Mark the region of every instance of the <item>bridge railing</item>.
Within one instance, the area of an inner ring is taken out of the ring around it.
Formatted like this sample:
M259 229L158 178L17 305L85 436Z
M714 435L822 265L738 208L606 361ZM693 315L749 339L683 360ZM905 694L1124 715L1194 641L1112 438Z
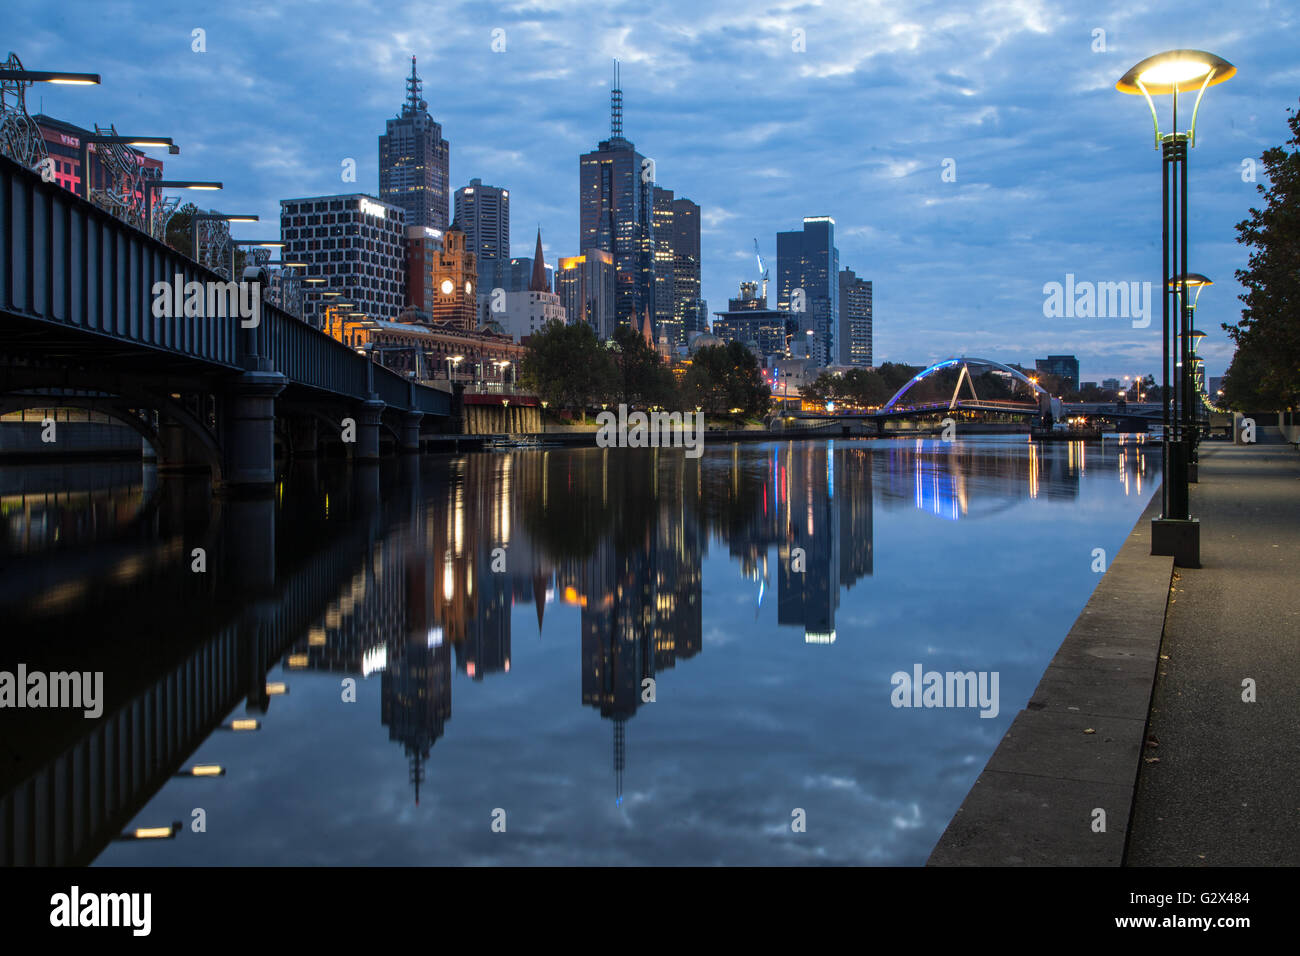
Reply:
M244 329L240 315L184 316L185 283L201 283L206 307L208 282L225 284L226 279L143 232L7 158L0 155L0 312L75 332L80 337L88 333L147 350L231 371L251 367L250 357L264 357L293 384L360 399L369 395L368 359L265 300L260 303L260 325ZM450 400L446 393L419 385L410 388L398 376L399 389L381 374L384 401L402 408L415 407L434 414L449 414ZM155 284L166 283L172 315L154 316ZM181 310L177 316L175 283L180 282Z
M155 283L166 280L170 288L179 276L183 299L184 283L220 279L215 274L54 183L44 183L39 175L0 155L0 311L81 332L107 336L143 347L229 367L238 366L236 340L238 316L184 317L154 316ZM175 310L174 292L168 304Z

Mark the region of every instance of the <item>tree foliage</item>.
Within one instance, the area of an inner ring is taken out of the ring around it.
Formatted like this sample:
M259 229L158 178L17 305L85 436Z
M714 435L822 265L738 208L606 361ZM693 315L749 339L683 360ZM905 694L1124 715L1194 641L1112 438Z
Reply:
M1285 145L1266 150L1261 158L1269 185L1259 184L1255 188L1264 198L1264 209L1250 208L1248 218L1237 224L1238 241L1250 249L1247 268L1235 272L1246 291L1240 297L1245 306L1238 324L1223 324L1237 349L1224 380L1224 402L1233 409L1250 410L1293 408L1300 404L1300 112L1288 108L1288 122L1292 135Z

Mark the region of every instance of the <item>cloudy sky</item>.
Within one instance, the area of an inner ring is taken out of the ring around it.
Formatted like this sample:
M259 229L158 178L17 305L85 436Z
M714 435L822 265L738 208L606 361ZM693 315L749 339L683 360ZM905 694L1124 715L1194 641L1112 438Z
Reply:
M1232 352L1219 323L1240 316L1235 270L1246 264L1233 227L1258 200L1245 161L1287 138L1286 111L1300 99L1296 6L1282 3L959 2L586 2L297 2L158 5L144 0L8 0L6 39L28 68L99 71L102 87L36 87L31 107L81 125L114 123L122 132L173 136L183 153L167 159L168 177L219 178L227 184L216 208L262 215L242 236L277 239L280 198L377 189L377 137L400 107L411 54L417 55L430 109L450 142L452 183L477 178L512 189L512 253L529 256L540 223L548 260L578 253L578 156L608 135L611 62L622 61L626 136L656 162L658 182L702 206L704 295L716 312L756 270L755 236L775 273L775 235L816 214L834 217L841 264L874 281L876 359L918 363L959 354L1026 363L1049 353L1076 353L1085 381L1158 369L1159 314L1147 329L1126 318L1049 318L1044 316L1045 282L1159 281L1159 158L1144 101L1115 92L1114 81L1139 59L1173 47L1212 50L1238 67L1238 76L1206 94L1190 164L1191 267L1218 282L1199 302L1209 374L1221 374ZM356 160L357 184L341 181L342 163ZM200 28L207 50L193 49Z

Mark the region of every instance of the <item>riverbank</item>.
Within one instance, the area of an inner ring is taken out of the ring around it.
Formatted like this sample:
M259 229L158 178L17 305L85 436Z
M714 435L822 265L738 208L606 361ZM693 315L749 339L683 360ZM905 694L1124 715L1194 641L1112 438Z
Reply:
M1143 748L1144 735L1173 571L1173 558L1150 555L1150 521L1160 513L1158 484L1151 499L1046 670L1033 695L1015 719L931 853L928 866L1051 865L1119 866L1123 862L1125 839Z
M1202 445L1198 483L1191 486L1191 510L1201 521L1201 568L1178 570L1166 623L1148 730L1155 742L1141 766L1126 863L1133 866L1294 865L1300 857L1300 802L1295 794L1300 762L1294 739L1300 720L1300 596L1296 568L1300 553L1300 456L1272 427L1260 428L1260 445Z

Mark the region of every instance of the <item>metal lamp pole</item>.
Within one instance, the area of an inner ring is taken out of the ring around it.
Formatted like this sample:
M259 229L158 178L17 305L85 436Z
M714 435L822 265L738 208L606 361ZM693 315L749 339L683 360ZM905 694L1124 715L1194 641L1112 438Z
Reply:
M1189 513L1188 472L1191 433L1185 379L1189 369L1187 351L1190 320L1187 261L1188 245L1187 150L1195 144L1196 118L1205 89L1229 79L1237 71L1230 63L1212 54L1195 50L1173 50L1150 57L1133 66L1115 85L1120 92L1144 96L1152 114L1156 144L1162 155L1162 458L1162 515L1152 523L1152 555L1174 555L1176 565L1199 568L1199 524ZM1199 89L1189 129L1182 133L1178 127L1178 93L1193 89ZM1153 95L1171 95L1173 111L1172 132L1161 135Z

